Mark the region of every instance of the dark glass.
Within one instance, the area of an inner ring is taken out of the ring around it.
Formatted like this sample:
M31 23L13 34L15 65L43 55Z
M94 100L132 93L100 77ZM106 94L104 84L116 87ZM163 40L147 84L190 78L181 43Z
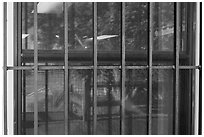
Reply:
M157 3L153 3L153 12L152 16L153 20L152 19L153 29L153 65L173 65L174 63L174 50L175 44L174 39L175 41L174 34L174 16L175 12L174 7L174 3L166 2L155 2ZM165 60L165 62L161 62ZM166 62L167 64L164 63Z
M59 50L64 49L64 24L63 7L63 3L61 2L39 2L37 6L38 10L37 18L38 22L37 21L38 25L38 49L41 50Z
M120 64L120 60L121 52L120 54L121 46L120 42L121 32L121 3L115 2L100 2L98 3L97 4L97 29L98 33L97 36L98 62L100 65L105 64L111 65L116 64ZM112 61L109 60L114 60L114 62Z
M70 123L69 121L70 129L70 133L68 134L77 135L84 135L91 134L92 128L93 128L91 123L93 118L92 117L92 105L93 107L92 101L93 99L92 94L93 88L91 85L93 80L92 79L92 75L91 70L71 70L73 69L69 70L69 101L70 99L69 104L70 108L69 117Z
M181 30L181 40L180 55L180 65L187 65L185 66L192 65L198 65L198 63L196 63L196 58L199 58L199 49L198 45L194 45L196 44L196 8L196 4L194 3L188 4L190 3L181 3L181 22L182 26Z
M33 13L34 7L34 3L30 2L25 2L23 3L22 4L22 49L34 49L34 17Z
M68 44L69 52L69 58L70 64L75 65L92 65L93 55L93 7L91 2L70 2L72 3L68 3L68 40L69 46Z
M126 9L125 18L125 37L126 63L128 65L146 65L147 63L147 59L148 39L148 4L146 3L132 2L131 2L126 3L125 11Z
M98 101L98 105L97 109L98 111L97 118L98 116L97 127L97 134L101 135L105 134L106 135L115 135L120 134L120 91L121 93L120 86L120 72L118 69L114 69L112 70L98 70L98 80L97 85L98 89L98 93L97 97Z
M39 71L38 74L38 114L39 124L38 128L39 130L38 134L44 135L45 134L63 134L64 132L64 97L64 72L55 70L56 71L51 71L45 70L47 71ZM34 110L34 89L33 85L34 81L34 75L33 71L26 71L24 75L24 79L25 89L25 93L23 97L24 98L26 99L23 104L23 107L25 104L25 109L24 113L26 116L24 120L22 120L26 122L24 126L25 134L33 134L33 128L34 116L33 118Z
M127 70L126 73L126 94L125 101L126 119L125 130L126 130L125 134L131 134L136 135L147 134L147 116L148 104L147 106L148 101L148 97L147 78L147 70Z
M195 105L197 105L197 103L195 103L195 96L196 96L195 92L201 92L201 89L199 89L199 70L180 70L179 73L179 79L180 77L179 86L180 93L179 104L179 109L180 127L180 134L193 134L192 132L192 128L195 126L193 121L192 120L194 121L195 115L196 114L191 112L195 110Z
M173 102L174 100L173 95L174 89L174 85L173 80L174 82L173 73L175 71L169 70L161 70L163 69L158 70L154 69L156 70L153 70L152 81L152 95L153 93L152 100L152 134L157 134L155 135L161 134L159 135L169 134L173 134Z
M38 49L41 50L57 50L64 49L64 40L63 42L64 36L64 32L63 3L57 2L39 2L37 5L37 10L38 8L37 14L37 18L38 28L37 33L38 31ZM23 3L23 10L22 14L24 18L22 20L23 45L22 49L34 49L34 37L33 33L34 23L34 14L33 5L35 4L27 2L29 3Z

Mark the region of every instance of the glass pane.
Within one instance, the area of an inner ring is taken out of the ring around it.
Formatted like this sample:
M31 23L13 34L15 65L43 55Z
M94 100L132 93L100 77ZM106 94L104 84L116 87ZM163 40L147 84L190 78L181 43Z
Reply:
M93 48L93 41L92 43L93 37L93 12L92 3L90 2L70 2L72 3L68 3L68 40L69 46L68 44L69 52L69 60L71 64L78 65L90 65L92 64Z
M125 18L126 22L125 27L125 32L126 40L125 38L126 52L126 64L129 65L146 65L147 63L147 57L148 37L148 4L146 3L132 2L128 2L130 3L126 3L126 13Z
M70 96L69 100L70 100L69 104L70 108L69 116L70 124L69 122L70 128L70 134L75 135L87 135L93 133L91 132L93 128L91 123L92 121L92 105L93 107L92 100L92 88L91 83L93 82L91 70L70 70L69 73L69 90Z
M163 65L165 62L164 63L160 63L165 59L166 63L168 61L169 63L164 65L169 65L174 63L174 52L173 54L174 50L174 3L164 2L156 2L158 3L153 3L153 23L152 21L153 27L153 64L156 65Z
M175 71L171 70L153 70L152 84L153 82L152 89L153 94L152 99L152 134L158 134L162 135L167 134L173 134L173 104L174 99L173 97L174 85L173 80L174 82L173 73Z
M125 134L141 135L142 134L143 135L147 133L147 104L148 100L147 77L147 71L145 70L127 70L126 73L126 94L125 101L126 117L126 121L125 130L126 130Z
M38 128L39 130L38 134L64 134L64 82L63 84L64 79L64 75L63 71L51 71L45 70L47 71L39 71L38 74L38 114L39 124ZM24 113L26 115L24 120L25 124L23 127L26 129L24 129L25 134L33 134L33 128L34 116L33 118L34 110L34 75L33 71L26 71L23 77L24 88L24 92L23 97L25 99L23 103Z
M63 3L57 2L39 2L37 5L37 9L38 9L37 13L38 33L38 49L43 50L59 50L64 48L64 32L63 7ZM23 49L34 49L34 37L33 33L34 23L34 16L33 3L23 3L23 12L22 14L24 18L22 20L23 27L22 28L23 32L22 36L23 40Z
M34 46L34 17L33 13L34 7L34 3L30 2L25 2L23 3L22 4L22 49L35 49L33 48Z
M37 6L38 10L37 18L38 22L38 47L39 49L52 50L57 50L64 49L64 27L63 8L63 3L57 2L39 2Z
M102 2L98 3L97 4L97 26L98 31L97 38L98 54L98 58L99 64L108 64L113 65L113 60L114 61L117 60L117 62L114 62L114 64L120 64L120 52L121 46L120 42L121 22L121 4L117 2L116 3L108 2Z
M194 44L196 44L196 15L196 7L195 3L190 3L192 4L186 3L181 3L181 18L182 24L181 39L180 56L180 65L198 65L196 62L196 55L198 58L199 49L199 48L201 48Z
M102 135L104 134L109 135L113 135L120 134L120 72L118 69L114 69L112 70L98 70L98 80L97 85L98 89L98 93L97 97L98 101L98 106L97 111L98 109L98 116L97 114L98 119L97 124L97 134Z
M192 121L195 117L195 113L192 113L192 111L195 111L195 104L196 106L195 99L195 93L196 89L198 93L199 88L199 80L198 78L200 74L199 75L199 70L181 70L179 71L180 75L179 74L180 80L179 84L180 86L180 98L179 104L180 102L179 109L179 116L183 118L180 119L180 134L192 134L192 128L195 126L193 121L192 123ZM201 93L201 88L200 91Z

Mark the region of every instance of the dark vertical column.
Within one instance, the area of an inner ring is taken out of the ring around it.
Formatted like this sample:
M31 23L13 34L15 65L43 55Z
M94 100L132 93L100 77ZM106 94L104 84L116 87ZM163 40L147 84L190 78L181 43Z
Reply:
M49 102L48 97L48 70L45 70L45 113L46 117L45 121L46 119L45 124L45 132L47 136L48 133L48 100ZM46 64L47 66L47 63Z
M111 105L112 99L112 95L111 91L112 93L113 81L112 83L113 77L111 72L107 73L109 74L108 77L108 134L111 135L112 133L112 103Z
M8 3L4 2L4 21L3 25L4 31L4 82L3 80L4 84L4 118L3 116L4 120L4 135L7 135L7 4Z
M175 26L174 28L175 32L174 30L175 38L175 90L174 97L175 101L174 108L174 134L179 134L179 60L180 44L180 15L179 17L180 11L180 3L175 3Z
M94 37L94 43L93 48L94 46L93 50L94 54L93 52L94 58L93 64L94 66L94 70L93 85L94 83L93 92L93 104L94 102L93 107L93 134L96 134L97 128L97 4L98 3L94 2L93 8L94 12L93 10L94 13L93 22L94 27L93 25L94 30L93 34L94 33L93 39Z
M85 96L84 94L85 98L84 96L85 100L85 113L84 111L85 115L85 121L87 121L87 134L90 135L91 133L91 113L90 115L91 111L91 93L90 95L91 91L91 85L90 87L91 79L91 74L86 78L85 79L85 94L84 92Z
M27 4L28 6L27 2L24 2L24 15L25 21L25 25L24 30L25 28L25 34L28 34L27 29L28 31L27 18L28 20L27 13L28 15ZM28 39L25 39L25 49L29 48L28 47Z
M125 4L123 1L122 6L122 26L121 24L122 30L122 48L121 46L122 50L121 49L122 53L121 68L121 102L122 100L121 104L122 102L121 107L121 134L124 135L125 133L125 95L126 95L125 91L126 93L125 88L125 80L126 76L125 71Z
M65 77L64 81L65 87L65 103L64 101L65 105L64 103L65 108L64 109L65 119L65 123L64 127L65 129L65 133L66 135L69 134L69 121L68 117L69 109L69 97L68 82L68 77L69 79L68 72L68 3L65 2L63 5L64 5L64 38L65 52L65 56L64 54L65 58L64 62L65 66Z
M23 75L22 73L23 77L23 78L22 82L23 81L22 85L23 89L22 87L23 93L22 92L23 99L23 128L22 126L23 131L22 129L24 136L26 133L26 72L27 71L23 70ZM25 63L24 64L25 66Z
M149 3L148 6L149 4L149 15L148 13L149 19L148 17L149 22L148 27L149 25L149 34L148 39L149 37L148 42L149 40L148 47L148 66L149 64L148 73L148 92L149 90L148 95L148 118L147 123L148 121L147 129L147 131L148 129L147 134L151 135L152 133L152 57L153 41L153 3Z
M35 96L34 105L34 135L37 135L38 133L38 81L37 83L38 77L38 51L37 36L38 36L37 33L37 2L35 2L34 5L34 98Z

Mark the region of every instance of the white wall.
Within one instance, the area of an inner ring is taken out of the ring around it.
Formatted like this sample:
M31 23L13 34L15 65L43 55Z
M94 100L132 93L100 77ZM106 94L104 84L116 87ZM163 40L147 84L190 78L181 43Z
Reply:
M13 134L14 120L14 109L13 105L14 107L13 87L13 70L12 72L11 70L7 72L7 121L8 129L7 127L8 133L8 135L12 135ZM13 34L14 36L13 29L14 24L13 21L13 2L8 2L7 5L7 65L9 66L13 66Z
M3 70L4 69L0 68L0 88L1 86L0 95L0 101L1 99L0 104L0 135L3 135L3 129L4 131L3 126L3 122L4 124L3 118L4 120L3 113ZM1 8L0 15L0 33L1 31L0 38L1 43L0 50L0 56L1 54L0 61L0 66L3 67L3 4L1 1L0 6L0 10Z

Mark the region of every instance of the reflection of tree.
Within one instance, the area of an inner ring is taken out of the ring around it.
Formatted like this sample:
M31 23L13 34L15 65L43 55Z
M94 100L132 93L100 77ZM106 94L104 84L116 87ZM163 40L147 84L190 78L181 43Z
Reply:
M148 35L148 3L131 3L126 3L126 41L126 49L129 50L135 49L136 50L142 50L147 49ZM84 39L93 37L93 12L92 3L72 3L68 10L69 19L68 17L69 27L69 41L71 44L71 49L80 48L79 44L76 39L75 34L83 41ZM64 20L63 13L57 14L52 13L48 14L38 13L38 43L40 48L45 49L64 49ZM121 31L120 29L121 27L121 3L113 3L98 3L98 35L120 35ZM153 10L154 11L153 16L154 20L153 21L154 31L156 35L160 32L173 26L174 16L173 18L174 7L174 3L155 3ZM119 38L120 37L109 40L99 42L99 50L108 49L106 50L120 49ZM169 40L172 35L160 36L155 35L154 42L154 47L159 47L164 45L168 45ZM33 27L33 13L32 15L33 4L27 4L27 10L28 18L26 19L27 23L27 29ZM162 39L162 43L158 43L158 39ZM90 43L91 46L94 43Z

